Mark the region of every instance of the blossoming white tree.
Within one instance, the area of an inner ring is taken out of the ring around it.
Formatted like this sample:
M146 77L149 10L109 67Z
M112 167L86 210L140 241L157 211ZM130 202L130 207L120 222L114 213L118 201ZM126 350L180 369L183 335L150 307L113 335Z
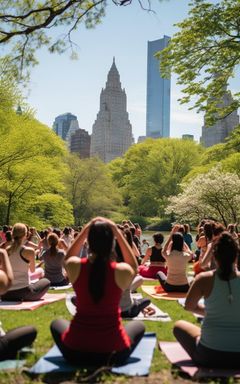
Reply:
M240 179L238 175L234 173L224 173L220 167L213 168L207 173L199 175L189 183L182 186L183 192L169 199L170 203L166 210L166 214L174 213L177 219L191 222L193 223L198 221L204 217L212 217L220 221L226 225L231 222L238 222L240 218Z

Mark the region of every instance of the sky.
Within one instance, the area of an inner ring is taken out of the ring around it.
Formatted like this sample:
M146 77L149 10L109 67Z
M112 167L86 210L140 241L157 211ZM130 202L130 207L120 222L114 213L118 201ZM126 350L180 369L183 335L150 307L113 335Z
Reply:
M135 141L141 136L146 135L146 93L147 71L147 42L161 38L165 35L172 37L177 28L173 25L187 17L189 0L164 0L160 2L152 0L153 8L156 13L150 13L141 9L137 0L133 0L131 5L123 7L117 7L109 1L105 16L100 24L93 29L86 29L83 24L71 37L77 45L78 60L71 60L69 51L61 55L48 53L47 48L42 48L38 52L39 65L32 69L31 76L30 89L27 94L27 101L36 112L37 119L51 127L56 116L68 112L77 116L80 127L91 133L93 124L99 109L101 89L105 87L107 76L114 58L120 75L121 83L127 94L127 107ZM180 137L184 134L193 134L197 142L201 134L201 128L203 124L203 115L188 110L190 105L180 105L177 99L181 98L181 89L176 83L176 77L173 73L171 80L171 103L170 126L170 137ZM53 34L57 35L61 32L56 30Z

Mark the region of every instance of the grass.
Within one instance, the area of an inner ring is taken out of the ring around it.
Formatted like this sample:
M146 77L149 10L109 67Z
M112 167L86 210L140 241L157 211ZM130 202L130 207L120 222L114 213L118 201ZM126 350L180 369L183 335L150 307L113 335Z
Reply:
M37 338L34 343L35 353L27 357L26 365L29 367L33 365L39 358L41 356L49 350L53 344L49 326L53 319L60 318L71 319L71 316L67 310L65 305L65 301L62 301L41 307L33 311L1 311L1 320L5 330L9 330L15 327L26 325L32 325L36 326L38 333ZM155 332L157 336L157 340L162 340L169 341L174 340L172 329L174 322L179 319L185 319L195 323L197 321L192 314L188 313L176 302L163 300L151 299L154 304L160 307L163 311L168 313L172 320L171 322L157 322L145 321L146 329L147 332ZM162 353L156 348L155 350L150 372L153 373L166 370L170 370L171 366ZM25 375L18 372L6 373L0 372L0 383L12 383L27 384L32 381ZM115 377L111 375L107 375L102 381L114 383ZM36 383L43 383L42 378L36 379ZM65 378L60 378L60 382L66 380ZM157 283L151 282L146 282L154 285ZM80 380L76 377L74 377L76 381ZM121 378L119 378L117 382L121 382ZM142 292L145 296L147 295L143 292ZM58 380L54 382L59 382Z

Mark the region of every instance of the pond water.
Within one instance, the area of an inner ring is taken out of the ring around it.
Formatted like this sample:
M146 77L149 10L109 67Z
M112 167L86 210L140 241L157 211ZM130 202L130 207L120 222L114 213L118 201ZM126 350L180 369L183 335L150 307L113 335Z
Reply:
M155 232L156 234L156 231L143 231L141 238L141 242L143 238L144 239L145 239L149 242L150 246L153 246L154 244L153 238L152 237ZM196 248L195 241L196 233L195 231L191 231L191 233L193 240L193 244L192 249L195 250ZM166 241L169 235L169 232L167 231L158 231L161 232L163 234L164 238L164 242Z

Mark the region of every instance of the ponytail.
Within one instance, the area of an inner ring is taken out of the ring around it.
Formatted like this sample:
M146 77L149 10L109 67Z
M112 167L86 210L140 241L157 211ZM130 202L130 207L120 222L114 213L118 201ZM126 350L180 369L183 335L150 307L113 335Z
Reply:
M239 248L236 242L232 236L229 232L224 231L219 237L214 245L213 254L218 264L218 274L221 279L227 281L229 280L233 271L233 266L234 262L236 262L239 255Z
M88 285L89 291L95 303L98 303L103 296L104 296L105 290L106 271L107 265L107 260L98 255L98 256L92 264L90 264L89 284Z
M58 243L59 242L59 238L58 238L57 234L53 233L50 233L47 238L47 240L49 245L50 255L52 256L56 255Z
M13 227L12 232L13 243L7 248L7 251L9 255L21 246L24 236L26 236L27 232L27 228L25 224L20 223L16 223Z
M107 223L103 222L95 222L89 227L88 242L90 251L94 254L95 257L92 263L89 263L89 280L88 285L90 294L94 302L98 303L105 294L105 290L106 274L107 264L110 258L112 252L113 242L113 233L111 227Z

